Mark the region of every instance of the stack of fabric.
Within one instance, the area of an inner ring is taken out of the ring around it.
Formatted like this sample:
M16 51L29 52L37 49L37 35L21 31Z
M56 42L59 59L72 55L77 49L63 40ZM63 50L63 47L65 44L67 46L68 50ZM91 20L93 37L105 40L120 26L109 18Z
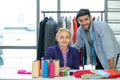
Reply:
M116 78L120 78L120 72L117 71L112 69L108 69L110 70L93 70L95 71L87 70L82 70L74 72L74 77L79 78L90 80L97 79L107 79Z

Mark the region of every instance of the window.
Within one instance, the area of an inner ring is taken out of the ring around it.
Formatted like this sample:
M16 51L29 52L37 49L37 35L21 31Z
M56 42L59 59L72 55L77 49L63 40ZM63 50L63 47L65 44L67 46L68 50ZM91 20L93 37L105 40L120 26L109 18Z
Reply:
M91 10L89 11L104 11L104 0L83 0L85 1L81 0L60 0L60 6L56 4L59 3L57 1L59 0L49 0L51 1L47 0L40 0L40 13L41 13L40 16L40 20L44 20L42 19L47 16L47 17L51 17L50 16L54 18L56 21L57 19L57 13L45 13L45 14L41 12L42 11L60 11L56 9L60 7L60 10L63 11L77 11L81 8L87 8ZM77 14L75 13L61 13L61 17L62 15L63 17L68 16L69 18L69 16L73 17ZM103 20L104 16L103 13L101 18L101 13L97 13L96 15L96 13L92 13L93 17L97 17L101 19L102 18ZM53 3L51 4L46 4L46 2L49 3Z
M86 8L90 10L90 11L94 11L90 14L97 19L100 18L100 20L103 20L104 16L102 12L102 17L100 12L94 12L97 11L104 11L104 0L61 0L61 6L60 4L61 8L60 6L62 12L63 11L77 11L81 9L82 8ZM69 16L75 17L73 16L76 16L76 13L69 13L65 14L67 13L63 13L60 15L65 17L66 16L70 17Z
M22 45L27 46L36 46L36 19L37 21L36 16L36 1L30 0L3 0L5 1L0 1L0 8L1 12L0 17L0 23L1 23L0 25L1 31L0 31L3 36L2 39L3 39L2 46L24 46ZM32 40L33 41L28 41L28 40Z
M40 0L40 14L41 12L40 17L40 21L44 19L44 17L49 17L47 18L52 17L56 20L57 20L57 14L55 13L45 13L45 16L43 12L42 14L41 11L57 11L57 0ZM49 3L51 4L48 4Z
M36 35L37 21L36 17L37 11L36 13L37 9L36 9L37 4L36 0L1 0L0 3L0 11L1 9L0 16L0 47L3 49L0 49L0 59L2 59L3 65L3 67L20 67L20 65L24 67L27 66L31 67L32 61L36 59L36 42L37 44ZM27 49L24 49L25 48Z

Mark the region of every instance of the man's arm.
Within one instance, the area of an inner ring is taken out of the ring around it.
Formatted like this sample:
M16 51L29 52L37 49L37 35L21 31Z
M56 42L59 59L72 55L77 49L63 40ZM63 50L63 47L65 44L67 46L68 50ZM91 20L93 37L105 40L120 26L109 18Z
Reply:
M78 28L76 36L76 43L72 46L74 47L79 50L80 50L80 49L82 46L82 41L80 32L79 28Z
M114 58L112 58L108 60L109 65L109 69L114 69L115 68L114 63Z

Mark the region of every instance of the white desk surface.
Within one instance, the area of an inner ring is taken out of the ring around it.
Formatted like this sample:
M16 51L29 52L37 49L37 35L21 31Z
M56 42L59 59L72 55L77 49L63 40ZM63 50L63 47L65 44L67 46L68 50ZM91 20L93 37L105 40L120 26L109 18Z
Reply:
M32 78L31 74L17 74L18 69L12 68L0 68L0 80L83 80L79 78L75 78L74 76L62 77L46 78L44 78L40 76L41 77L36 78ZM109 80L117 80L115 79L106 79ZM120 80L119 78L118 80ZM103 79L102 78L102 80L103 80Z
M37 78L32 78L31 74L17 74L18 69L15 69L11 68L13 69L7 68L0 68L0 80L69 80L67 79L72 80L74 80L78 78L73 77L75 76L61 77L48 78L44 78L41 76ZM78 79L81 80L79 77Z

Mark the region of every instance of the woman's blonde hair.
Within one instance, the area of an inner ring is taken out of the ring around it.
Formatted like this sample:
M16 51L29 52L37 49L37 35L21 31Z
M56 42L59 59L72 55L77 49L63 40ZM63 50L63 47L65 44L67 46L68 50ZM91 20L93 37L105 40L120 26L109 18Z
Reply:
M68 32L70 36L70 40L71 38L71 33L69 29L63 28L59 28L57 34L56 35L56 39L57 39L59 34L64 31Z

